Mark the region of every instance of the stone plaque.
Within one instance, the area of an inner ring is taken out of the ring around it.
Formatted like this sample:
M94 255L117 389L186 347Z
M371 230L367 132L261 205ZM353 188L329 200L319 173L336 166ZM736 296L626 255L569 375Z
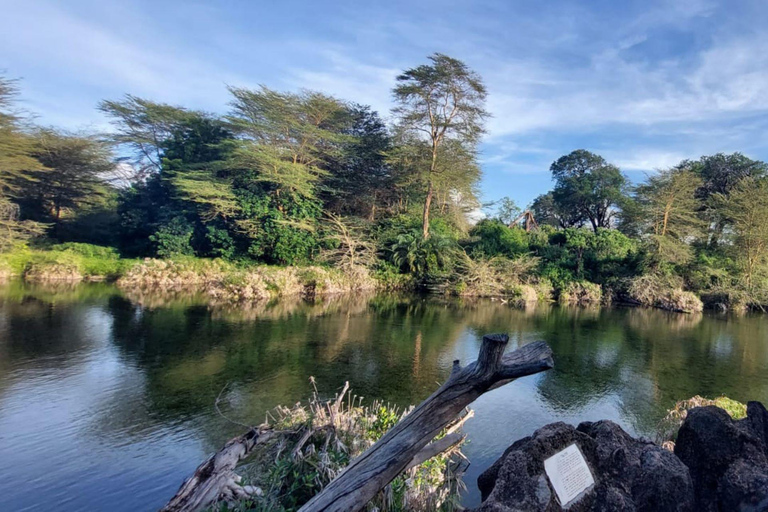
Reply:
M544 461L545 471L556 493L562 507L567 507L579 497L595 483L592 473L578 446L574 443Z

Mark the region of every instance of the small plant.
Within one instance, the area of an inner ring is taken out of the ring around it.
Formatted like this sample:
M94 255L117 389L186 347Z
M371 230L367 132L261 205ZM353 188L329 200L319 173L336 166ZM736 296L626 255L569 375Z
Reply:
M280 433L278 438L255 455L256 460L241 468L245 484L258 489L251 498L235 503L221 504L218 511L295 511L321 490L355 458L373 444L408 413L390 405L378 402L363 406L362 398L349 393L346 388L331 401L322 400L316 389L306 404L299 403L292 407L277 407L270 415L272 428ZM453 453L459 452L457 447L453 451L438 455L394 479L369 505L369 510L378 510L382 512L454 510L462 485L455 467Z
M747 408L745 404L724 396L713 399L708 399L697 395L689 399L678 401L667 413L661 421L657 430L656 439L657 443L669 449L673 449L678 430L686 418L689 411L695 407L716 406L724 410L735 420L744 419L747 414Z

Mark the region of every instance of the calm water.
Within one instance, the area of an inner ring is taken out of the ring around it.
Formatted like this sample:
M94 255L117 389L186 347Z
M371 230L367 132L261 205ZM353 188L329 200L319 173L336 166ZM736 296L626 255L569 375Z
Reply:
M465 425L470 441L465 450L472 463L466 479L469 489L465 503L476 504L475 478L512 442L549 422L612 419L634 434L650 434L666 409L676 401L696 394L768 401L768 316L680 315L641 309L564 309L545 306L523 312L492 301L464 302L417 298L378 297L328 301L321 304L280 304L248 310L210 310L192 300L165 302L157 298L127 298L108 285L86 285L56 289L32 288L15 283L0 292L0 510L108 510L112 512L156 509L163 504L204 457L242 429L227 423L214 413L212 404L225 384L227 415L246 423L258 423L275 404L291 404L310 394L309 375L316 376L320 390L329 396L348 379L356 394L404 405L421 401L448 375L452 359L474 360L483 332L509 332L512 347L544 339L554 348L556 370L523 379L483 396L473 406L477 415Z

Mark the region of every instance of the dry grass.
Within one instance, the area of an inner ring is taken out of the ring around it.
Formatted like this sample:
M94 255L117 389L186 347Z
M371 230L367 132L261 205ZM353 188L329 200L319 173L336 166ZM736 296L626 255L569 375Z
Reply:
M507 297L516 304L536 303L539 299L537 291L533 286L538 284L533 276L539 260L526 255L514 259L499 257L483 260L467 260L467 269L460 283L457 293L462 296L477 297Z
M629 300L642 305L671 311L688 313L699 312L703 311L703 303L694 293L682 290L682 280L676 277L653 274L647 274L632 279L628 288Z
M586 281L578 281L569 283L560 291L559 300L561 304L585 306L590 305L596 305L600 304L603 297L602 288L600 285Z
M670 451L674 449L674 442L676 438L678 430L686 418L689 410L697 407L716 406L724 410L735 420L746 418L746 412L747 408L745 404L723 396L713 399L708 399L697 395L689 399L678 401L674 406L661 421L657 430L656 442Z
M343 270L316 266L302 267L272 267L266 266L238 267L219 260L166 260L149 259L134 267L118 280L118 286L134 295L147 296L160 292L164 294L199 293L213 304L245 304L264 301L274 298L295 297L314 297L376 289L378 285L364 266L349 266Z

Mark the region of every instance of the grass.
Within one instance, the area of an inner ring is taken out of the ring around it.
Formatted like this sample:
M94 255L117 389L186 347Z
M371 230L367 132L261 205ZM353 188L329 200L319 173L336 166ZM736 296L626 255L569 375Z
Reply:
M277 439L254 455L254 461L240 468L243 479L242 485L258 489L257 496L237 502L220 504L216 511L295 511L321 490L355 458L375 442L408 412L380 402L362 405L362 397L355 396L345 390L330 401L321 400L316 389L308 402L289 407L278 407L269 415L271 427L282 433ZM461 483L454 462L461 457L456 447L453 452L439 455L399 476L379 493L369 505L368 509L382 512L456 510Z
M703 310L703 303L694 293L682 290L682 280L676 277L657 274L646 274L632 279L629 285L627 293L630 300L639 304L671 311L687 313L699 312Z
M115 249L107 247L76 243L54 245L45 250L30 248L26 246L19 246L8 252L0 254L0 266L6 276L20 276L29 281L78 281L86 279L115 279L135 265L138 261L121 258Z
M118 285L129 292L138 293L160 290L166 293L198 292L206 296L212 304L232 304L256 302L274 298L323 296L378 289L379 284L364 267L348 267L343 270L318 266L296 267L279 267L260 265L237 264L216 259L178 258L169 260L147 259L132 268L118 281Z
M670 449L674 448L674 442L677 436L677 432L687 416L689 410L697 407L716 406L724 410L735 420L739 420L745 418L747 414L747 405L722 395L714 399L705 398L698 395L686 400L678 401L662 420L657 430L657 443Z

